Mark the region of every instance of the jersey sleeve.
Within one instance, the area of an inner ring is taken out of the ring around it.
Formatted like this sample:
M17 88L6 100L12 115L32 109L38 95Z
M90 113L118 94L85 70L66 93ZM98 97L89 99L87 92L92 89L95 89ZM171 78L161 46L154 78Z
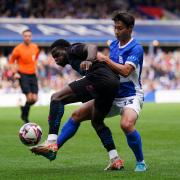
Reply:
M12 52L9 59L9 64L14 64L14 63L18 58L18 49L19 48L15 47Z
M128 56L126 61L125 64L129 64L133 66L134 68L138 68L137 67L140 61L142 61L143 57L143 49L140 45L140 47L133 48L130 53L129 56Z

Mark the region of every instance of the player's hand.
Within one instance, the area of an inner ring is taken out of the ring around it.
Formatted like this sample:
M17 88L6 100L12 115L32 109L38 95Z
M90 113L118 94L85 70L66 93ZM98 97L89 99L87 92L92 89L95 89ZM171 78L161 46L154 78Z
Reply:
M100 52L98 52L97 55L97 59L100 61L106 61L107 57L108 56L106 56Z
M19 79L21 77L19 73L15 73L13 76L14 79Z
M80 66L81 70L86 70L84 71L90 70L88 69L92 66L92 62L90 61L84 61L82 62L81 62Z

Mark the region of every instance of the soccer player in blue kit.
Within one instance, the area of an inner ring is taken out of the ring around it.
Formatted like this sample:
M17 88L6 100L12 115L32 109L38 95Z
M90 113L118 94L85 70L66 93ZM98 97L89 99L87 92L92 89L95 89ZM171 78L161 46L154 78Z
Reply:
M120 12L116 12L113 14L114 28L115 34L117 39L113 41L110 45L110 56L108 57L98 52L97 59L100 61L105 61L106 63L112 70L120 75L120 86L119 91L114 101L110 111L107 117L111 117L120 114L121 116L120 125L126 137L128 145L135 155L136 161L135 172L142 172L147 170L143 155L141 137L135 126L137 120L143 104L143 92L141 82L141 76L143 61L143 49L141 45L131 36L135 21L134 17L128 13ZM63 144L75 134L79 126L80 122L91 119L92 110L94 99L83 104L78 110L74 111L68 121L64 125L60 134L57 140L58 147L61 148ZM104 170L116 170L121 169L120 166L124 166L120 162L120 157L115 149L108 151L111 160L109 166ZM68 122L69 120L73 121L75 125L70 127ZM106 149L106 144L104 144L103 137L99 136L103 144ZM104 137L106 134L104 131Z

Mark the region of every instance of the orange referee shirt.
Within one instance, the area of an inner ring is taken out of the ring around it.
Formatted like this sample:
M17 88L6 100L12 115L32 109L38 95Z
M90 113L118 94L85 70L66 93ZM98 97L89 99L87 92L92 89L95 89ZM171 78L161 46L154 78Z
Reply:
M16 63L18 66L18 71L25 74L35 74L36 72L37 62L37 58L39 53L39 49L37 45L33 43L30 43L28 46L23 43L21 43L14 48L9 60L9 63L12 64Z

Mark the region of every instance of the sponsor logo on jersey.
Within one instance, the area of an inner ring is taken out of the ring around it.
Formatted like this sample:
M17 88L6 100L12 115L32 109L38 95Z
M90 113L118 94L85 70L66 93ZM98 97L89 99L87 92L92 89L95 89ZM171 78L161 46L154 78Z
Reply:
M122 64L123 64L123 57L121 56L119 56L119 63Z

